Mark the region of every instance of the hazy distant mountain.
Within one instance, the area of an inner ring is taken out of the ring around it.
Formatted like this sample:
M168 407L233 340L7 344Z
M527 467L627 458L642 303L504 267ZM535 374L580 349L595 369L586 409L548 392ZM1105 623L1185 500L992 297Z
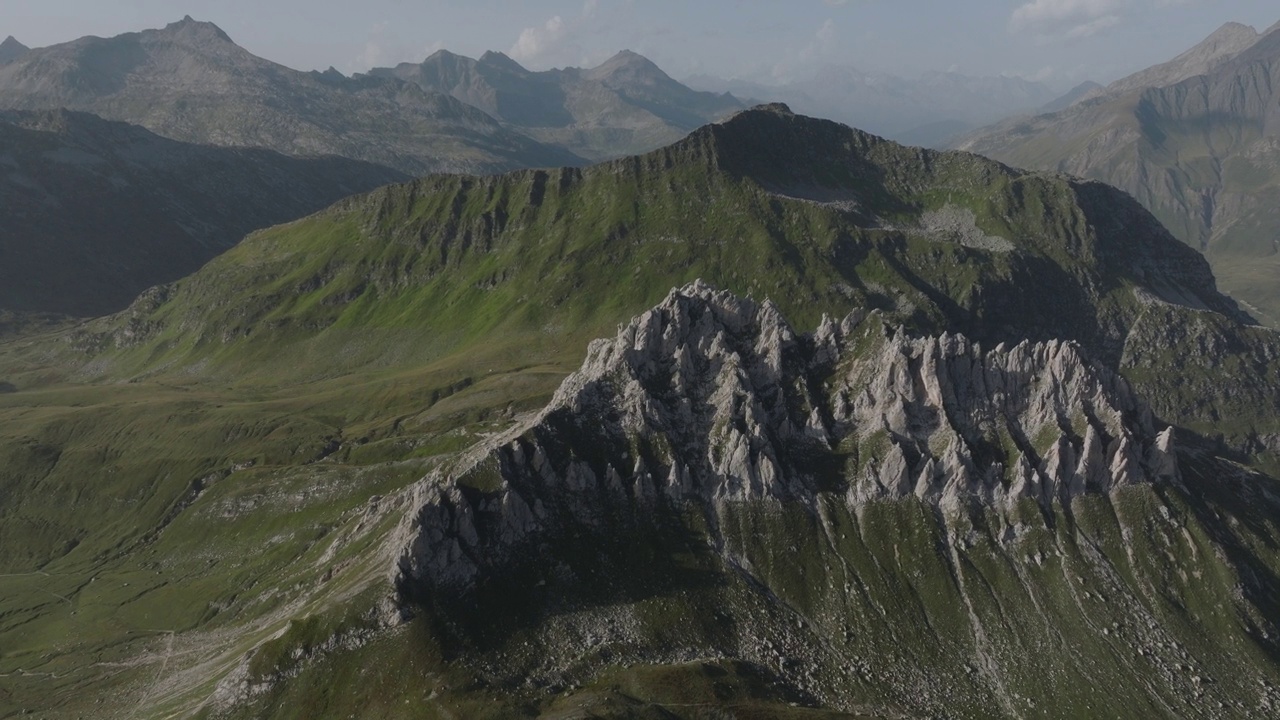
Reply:
M1055 112L1065 109L1104 88L1101 84L1091 81L1085 81L1058 98L1040 107L1037 112L1042 114Z
M933 72L911 79L880 73L867 73L851 67L826 66L810 79L779 85L769 85L744 81L727 81L705 75L688 78L691 87L765 100L786 102L798 112L837 120L901 142L931 146L943 145L951 138L971 129L1017 113L1029 111L1055 99L1058 94L1046 84L1013 77L973 77L951 72Z
M9 36L2 42L0 42L0 65L6 64L16 59L29 51L29 48L18 41L13 36Z
M1189 78L1209 73L1230 60L1234 56L1255 44L1261 37L1254 28L1235 22L1225 24L1199 44L1170 61L1141 71L1113 83L1106 88L1108 94L1113 94L1153 87L1168 86Z
M262 147L293 155L333 154L379 163L411 173L438 171L493 171L518 167L575 164L581 159L563 150L546 146L505 128L488 115L453 98L388 78L346 78L336 71L302 73L257 57L236 45L216 25L186 19L163 28L109 38L86 37L69 43L29 51L0 69L0 107L12 109L70 108L141 125L161 135L189 142Z
M1106 181L1130 192L1184 241L1206 253L1224 289L1251 306L1255 314L1273 324L1280 323L1280 91L1273 79L1280 76L1280 24L1263 33L1231 22L1176 59L1129 76L1058 113L1013 119L974 133L957 145L1023 167L1059 170Z
M142 289L187 275L251 231L308 215L343 197L407 177L394 170L342 158L295 159L261 149L237 149L192 145L162 138L138 127L70 111L0 112L0 311L47 312L83 316L104 314L125 307Z
M643 152L677 140L695 128L746 107L731 95L694 91L671 78L651 61L631 51L621 52L594 69L564 68L534 73L503 54L489 51L476 60L440 50L420 64L403 63L393 68L374 68L369 74L376 77L395 77L412 82L427 90L444 93L476 107L542 141L563 146L584 157L598 159Z

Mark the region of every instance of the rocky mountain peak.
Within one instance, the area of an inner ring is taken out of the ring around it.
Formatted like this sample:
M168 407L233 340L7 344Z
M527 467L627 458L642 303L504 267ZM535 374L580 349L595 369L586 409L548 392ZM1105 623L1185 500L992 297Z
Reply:
M512 71L520 73L527 73L527 69L505 54L497 51L487 51L480 56L479 63Z
M0 42L0 64L5 64L28 52L29 48L10 35L2 42Z
M1280 32L1270 30L1260 35L1258 40L1253 43L1245 50L1232 57L1232 64L1236 66L1245 65L1259 62L1268 63L1280 57ZM1276 27L1280 31L1280 24Z
M438 62L455 62L468 59L446 49L439 49L430 55L425 59L423 64Z
M1257 39L1260 35L1253 27L1236 22L1227 22L1211 34L1196 47L1206 48L1219 48L1227 46L1244 44Z
M234 44L230 37L220 28L212 22L194 20L190 15L186 15L181 20L168 24L160 31L163 35L191 43L206 43L213 42Z
M630 50L623 50L587 73L588 77L612 84L629 82L646 84L675 83L673 79L647 58Z
M1028 501L1047 508L1085 494L1106 494L1133 483L1181 481L1173 430L1157 430L1150 413L1122 378L1088 361L1075 343L1057 341L985 348L957 334L918 338L886 325L878 314L856 310L843 319L825 318L811 335L796 334L772 302L747 300L697 282L671 292L661 304L621 327L615 338L592 342L582 367L564 381L547 408L503 436L480 444L454 466L429 475L414 489L413 508L396 540L396 579L400 586L468 585L522 544L570 523L596 527L622 512L647 517L665 507L701 507L715 527L728 506L745 503L813 503L832 494L853 507L880 501L918 501L952 513L976 504L1001 515Z
M1261 37L1254 28L1238 23L1231 22L1224 25L1195 46L1166 63L1154 66L1117 81L1107 87L1107 93L1120 93L1142 88L1168 86L1189 78L1207 73L1254 45Z
M795 189L801 186L828 187L844 183L853 167L863 162L870 146L883 141L859 130L835 122L794 114L786 104L775 103L758 106L736 113L720 123L702 128L690 137L691 142L709 142L719 160L721 168L731 173L750 177L774 190Z

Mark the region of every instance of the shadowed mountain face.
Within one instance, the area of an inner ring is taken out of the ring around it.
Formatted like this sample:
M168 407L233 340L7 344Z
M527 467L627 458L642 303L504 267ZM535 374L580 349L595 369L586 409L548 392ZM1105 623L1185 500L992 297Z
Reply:
M1207 254L1223 289L1245 303L1258 318L1272 325L1280 324L1280 182L1280 90L1272 80L1280 73L1280 27L1261 34L1239 24L1229 24L1177 59L1118 81L1057 113L1007 121L969 136L957 146L1023 167L1059 170L1106 181L1131 193L1160 219L1179 239Z
M478 61L441 50L420 64L403 63L394 68L374 68L369 74L376 77L393 77L412 82L429 91L445 93L474 106L540 140L561 145L587 158L602 159L648 151L676 140L704 123L716 120L745 107L733 96L694 91L672 79L646 58L625 50L595 69L566 68L533 73L501 53L487 52Z
M340 158L294 159L266 150L221 148L186 144L159 137L141 128L70 111L26 112L0 112L0 310L97 316L121 309L147 287L181 278L240 240L247 232L308 215L345 196L405 178L403 174L387 168Z
M346 78L337 72L298 72L257 57L238 47L217 26L187 19L162 28L105 39L90 37L28 52L0 68L0 108L33 110L65 107L140 125L161 135L186 142L261 147L296 156L335 155L381 164L412 174L445 171L489 172L520 167L576 164L581 161L571 153L547 146L507 129L486 114L451 97L388 78Z
M578 169L425 178L348 198L318 214L252 235L187 278L147 292L124 312L0 349L0 574L0 670L13 703L42 715L273 717L686 717L705 707L765 718L1091 716L1266 717L1280 704L1277 468L1280 464L1280 338L1246 322L1215 285L1205 258L1173 237L1129 195L1101 183L1015 169L972 154L914 149L775 105L742 112L657 151Z

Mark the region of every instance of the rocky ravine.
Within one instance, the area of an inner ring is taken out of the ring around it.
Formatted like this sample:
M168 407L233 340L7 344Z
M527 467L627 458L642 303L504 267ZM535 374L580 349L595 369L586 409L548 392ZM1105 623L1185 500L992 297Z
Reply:
M680 662L699 657L734 658L767 667L814 704L851 710L866 703L895 711L990 715L993 697L1006 716L1035 715L1043 708L1221 717L1272 706L1277 673L1255 640L1274 636L1253 569L1233 565L1225 539L1191 510L1173 428L1161 428L1123 379L1087 361L1073 343L1053 342L983 348L957 335L913 339L862 313L824 322L812 336L796 335L771 303L756 304L695 282L592 348L544 411L416 485L410 513L393 540L394 581L403 604L445 622L487 682L562 686L585 682L607 662ZM1187 574L1235 577L1239 584L1203 601L1235 620L1230 636L1216 636ZM1085 672L1124 688L1096 698L1076 681ZM664 551L686 557L713 581L705 586ZM1197 483L1211 461L1197 455Z

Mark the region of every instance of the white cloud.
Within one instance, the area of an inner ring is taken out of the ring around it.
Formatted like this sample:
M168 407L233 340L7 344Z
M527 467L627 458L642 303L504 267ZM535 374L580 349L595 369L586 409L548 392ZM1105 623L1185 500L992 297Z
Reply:
M375 24L368 35L363 49L353 62L353 68L363 72L371 68L389 64L390 53L387 48L388 40L388 23L384 21Z
M832 44L836 36L836 27L833 19L827 19L815 34L816 45L821 49L825 49Z
M351 72L367 72L370 68L393 66L401 62L418 62L427 56L443 47L441 42L437 41L420 49L402 41L390 22L382 21L374 24L367 33L364 46L348 65L347 70ZM427 54L419 55L424 49Z
M1093 35L1119 24L1136 11L1154 11L1192 4L1201 0L1030 0L1018 6L1010 16L1009 29L1010 33L1033 35L1042 38L1079 38Z
M781 82L793 79L797 74L814 68L829 58L837 45L838 27L833 19L828 17L816 31L811 39L805 46L790 54L774 66L770 74L772 80Z
M1009 31L1015 34L1029 34L1047 37L1082 37L1094 34L1119 23L1128 4L1128 0L1033 0L1022 5L1014 10L1009 22Z
M561 16L557 15L549 19L544 25L525 28L520 34L516 42L511 48L509 54L519 62L536 62L544 57L555 53L565 41L567 34L565 24Z
M567 16L555 15L542 24L524 28L508 52L510 56L523 64L536 68L577 64L592 61L592 54L584 51L583 38L589 39L593 28L599 28L603 20L599 17L603 14L599 0L584 0L580 14Z

